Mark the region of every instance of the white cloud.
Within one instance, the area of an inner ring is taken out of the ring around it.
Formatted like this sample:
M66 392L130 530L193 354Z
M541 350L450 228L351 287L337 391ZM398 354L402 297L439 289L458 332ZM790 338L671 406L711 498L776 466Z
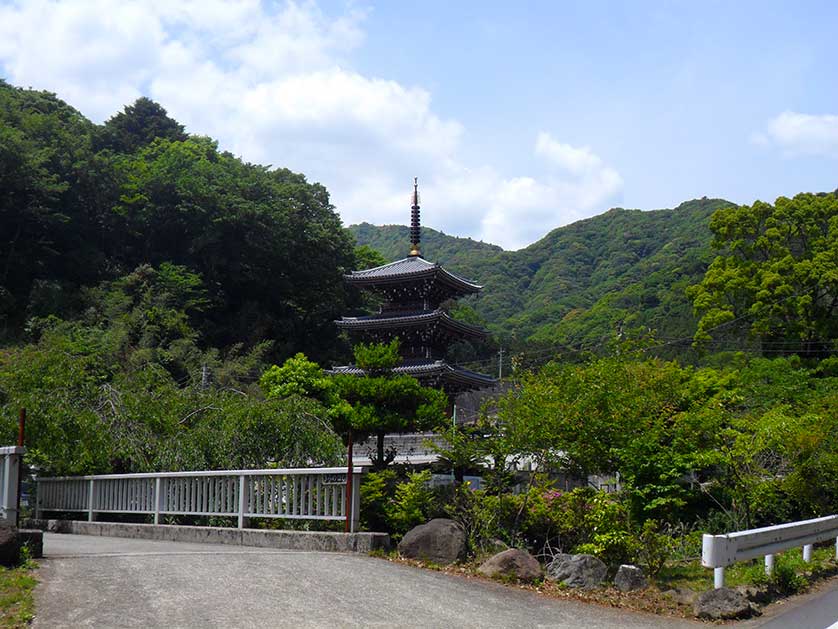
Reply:
M489 164L465 164L460 156L468 132L459 121L442 117L433 110L431 94L420 86L354 72L351 53L363 44L365 12L351 7L339 16L327 15L314 2L274 4L256 0L118 1L104 0L32 0L0 6L0 65L9 82L53 91L96 121L103 121L144 93L159 102L191 132L213 136L226 148L250 161L288 167L326 185L345 222L404 223L407 219L412 177L419 174L424 200L423 223L457 235L467 235L515 248L528 244L554 227L601 211L622 191L622 178L589 148L563 144L544 132L537 136L533 155L543 163L538 174L504 174Z
M789 155L838 156L838 115L815 115L786 111L773 118L768 124L766 130L752 135L752 142L759 146L767 147L776 146Z

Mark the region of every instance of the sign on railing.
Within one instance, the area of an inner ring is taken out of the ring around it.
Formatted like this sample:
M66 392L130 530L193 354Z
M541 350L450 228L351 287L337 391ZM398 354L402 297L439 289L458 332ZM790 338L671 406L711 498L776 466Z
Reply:
M36 518L46 511L71 511L86 512L91 522L97 513L131 513L152 515L157 525L162 515L237 516L239 528L244 528L249 517L295 519L346 520L346 482L348 471L346 467L331 468L310 468L208 471L105 475L74 477L38 478L37 483ZM353 472L349 520L351 533L357 530L360 508L360 494L359 489L361 470Z
M803 546L803 559L810 562L813 544L831 539L836 539L836 558L838 558L838 514L814 519L730 533L722 535L703 535L702 552L702 566L714 568L714 584L717 589L724 586L724 568L734 562L765 556L766 573L770 574L773 570L774 554L792 548Z

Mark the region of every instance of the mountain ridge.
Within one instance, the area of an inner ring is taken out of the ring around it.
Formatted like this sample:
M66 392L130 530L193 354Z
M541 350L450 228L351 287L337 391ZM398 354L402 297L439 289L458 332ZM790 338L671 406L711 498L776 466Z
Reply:
M729 200L704 198L686 201L673 208L650 210L612 208L602 214L553 229L537 241L519 250L507 251L494 244L461 237L450 236L431 228L423 228L422 247L425 257L485 286L482 297L466 302L502 342L519 341L546 343L592 344L605 335L656 330L659 334L689 336L696 324L683 289L700 280L711 259L709 217L718 208L734 205ZM377 250L389 261L406 256L408 249L408 227L398 225L376 226L364 223L347 227L358 243Z

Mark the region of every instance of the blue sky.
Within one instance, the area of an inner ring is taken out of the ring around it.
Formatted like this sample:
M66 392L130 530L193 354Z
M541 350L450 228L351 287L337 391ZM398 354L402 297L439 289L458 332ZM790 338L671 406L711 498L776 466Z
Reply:
M838 62L838 4L827 2L485 2L279 3L202 1L181 2L35 1L0 4L0 74L14 84L52 90L98 122L142 94L156 99L192 132L218 137L222 146L251 161L291 167L326 185L345 222L405 223L412 176L420 176L425 224L450 233L493 241L509 249L527 245L555 227L619 206L646 209L669 207L698 196L723 197L740 203L838 187Z

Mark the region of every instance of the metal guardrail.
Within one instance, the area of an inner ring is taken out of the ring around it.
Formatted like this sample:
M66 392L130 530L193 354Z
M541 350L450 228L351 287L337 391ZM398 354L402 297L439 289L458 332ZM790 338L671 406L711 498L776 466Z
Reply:
M718 589L724 586L724 568L738 561L764 556L766 574L770 575L773 571L775 553L802 546L804 562L811 561L813 544L831 539L836 539L836 559L838 559L838 514L825 517L730 533L722 535L703 535L702 546L702 566L714 569L714 587Z
M26 450L23 446L5 446L0 448L0 519L10 522L16 526L19 506L18 496L19 488L20 460Z
M347 520L346 505L347 466L330 468L305 468L207 471L98 475L71 477L37 478L36 519L47 511L85 512L90 522L100 513L130 513L152 515L157 525L163 515L237 516L238 528L243 528L250 517L293 519ZM360 511L360 478L363 471L356 468L353 472L349 523L351 532L357 531Z

